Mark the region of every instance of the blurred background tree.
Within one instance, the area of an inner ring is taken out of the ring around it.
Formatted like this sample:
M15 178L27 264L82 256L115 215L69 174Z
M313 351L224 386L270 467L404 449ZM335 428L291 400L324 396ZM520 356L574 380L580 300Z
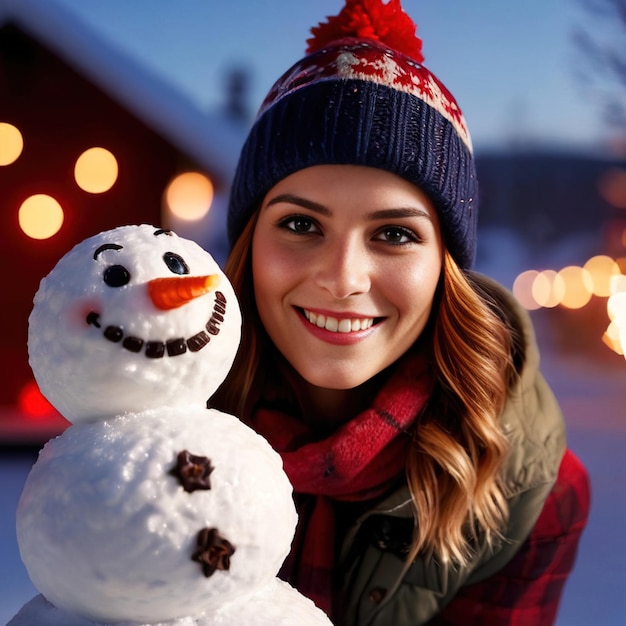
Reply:
M578 77L584 90L584 95L591 97L598 102L600 112L608 126L619 133L622 139L626 138L626 0L577 0L582 7L586 17L585 23L575 29L574 39L578 57L577 66Z

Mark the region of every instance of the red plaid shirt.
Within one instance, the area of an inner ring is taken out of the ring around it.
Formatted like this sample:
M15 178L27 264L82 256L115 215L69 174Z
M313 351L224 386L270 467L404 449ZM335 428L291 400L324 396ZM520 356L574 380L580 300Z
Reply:
M579 459L569 449L563 458L555 485L531 534L511 561L497 574L479 583L463 588L441 614L429 622L429 626L550 626L554 624L565 583L574 566L580 537L587 521L590 504L590 487L588 474Z

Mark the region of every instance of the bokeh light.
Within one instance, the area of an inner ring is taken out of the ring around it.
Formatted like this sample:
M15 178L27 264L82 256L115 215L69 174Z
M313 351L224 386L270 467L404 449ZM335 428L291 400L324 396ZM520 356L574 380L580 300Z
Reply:
M613 294L608 298L607 305L607 311L610 319L617 322L618 326L623 326L626 330L626 276L619 276L620 281L613 283Z
M626 355L626 270L626 257L612 258L606 255L596 255L588 260L583 267L573 265L564 267L557 272L551 269L542 271L527 270L519 274L513 284L512 290L519 303L530 311L542 308L553 308L560 306L566 309L580 309L589 304L593 296L607 298L606 305L610 324L602 336L602 341L610 348L621 355Z
M620 331L617 325L613 321L609 325L602 338L603 342L611 349L619 355L623 355L624 351L622 347L622 343L620 339Z
M585 263L584 267L590 274L593 281L593 294L597 296L608 297L611 293L610 283L612 276L621 274L620 267L614 259L604 255L599 255L591 258Z
M562 302L565 292L565 284L563 279L555 270L545 270L538 273L532 285L532 295L536 303L542 307L549 308L553 308Z
M578 309L584 307L591 300L594 284L590 272L583 268L576 266L567 266L559 271L558 275L562 280L565 288L563 295L559 304L567 308L574 309Z
M108 191L114 184L118 177L118 166L117 161L112 153L104 148L100 147L93 147L83 152L76 161L74 172L76 182L80 188L87 192L95 194Z
M23 138L18 128L11 124L4 122L0 122L0 166L10 165L18 159L22 152L23 148Z
M43 396L34 380L31 380L26 383L19 392L18 399L18 406L22 415L28 418L34 418L34 419L47 417L54 409L48 400Z
M533 297L532 290L533 284L539 272L535 270L529 270L524 272L523 272L515 279L512 290L514 295L521 305L528 310L535 310L540 308L540 306Z
M210 209L214 195L214 188L210 179L202 173L196 172L185 172L175 177L169 184L165 192L165 203L167 208L174 216L187 221L196 221L205 217Z
M64 213L62 207L55 199L48 195L44 194L36 194L26 199L19 208L18 215L19 226L26 235L34 239L40 240L49 238L55 235L60 229L64 220Z
M618 275L612 277L610 283L611 294L607 302L607 312L611 322L603 338L606 344L619 354L624 354L626 351L626 275Z

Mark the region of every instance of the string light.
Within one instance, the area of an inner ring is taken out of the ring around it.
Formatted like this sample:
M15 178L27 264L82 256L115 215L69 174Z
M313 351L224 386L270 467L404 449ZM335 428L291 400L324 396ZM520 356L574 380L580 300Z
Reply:
M185 172L175 177L169 184L165 192L165 203L167 208L174 216L187 221L196 221L205 217L210 209L214 195L214 188L210 179L202 173L196 172Z
M104 148L100 147L93 147L83 152L79 157L76 162L74 170L74 175L76 182L80 188L87 192L95 194L107 192L114 185L118 177L118 166L117 161L112 153Z

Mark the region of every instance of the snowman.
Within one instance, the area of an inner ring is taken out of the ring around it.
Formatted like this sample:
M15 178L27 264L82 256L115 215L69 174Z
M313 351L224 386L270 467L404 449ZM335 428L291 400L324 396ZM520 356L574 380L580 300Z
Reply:
M17 510L17 534L21 557L39 595L23 606L8 626L90 626L115 623L127 626L231 626L243 624L329 626L331 621L314 604L275 576L288 552L297 520L290 486L279 457L266 441L235 417L206 407L206 402L225 377L234 359L240 339L241 318L234 290L212 257L195 243L149 225L122 227L98 234L73 247L41 283L29 321L29 360L41 392L72 423L66 431L45 445L27 479Z

